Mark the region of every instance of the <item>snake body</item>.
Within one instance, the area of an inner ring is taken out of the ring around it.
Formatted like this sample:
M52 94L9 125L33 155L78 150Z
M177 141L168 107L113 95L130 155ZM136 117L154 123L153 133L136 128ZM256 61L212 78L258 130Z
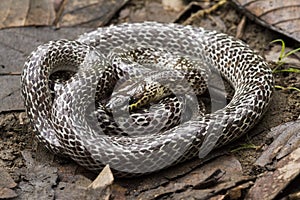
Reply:
M175 24L164 24L153 22L125 24L100 28L92 32L81 35L76 41L58 40L40 46L31 54L25 64L22 76L22 91L28 115L37 133L37 137L52 151L63 154L70 157L81 165L91 170L99 171L104 165L109 164L112 169L122 175L140 175L163 169L196 156L205 157L212 149L228 143L244 134L257 123L265 111L271 99L273 88L273 79L271 71L266 62L243 42L225 34L207 30L202 28ZM231 84L235 91L233 98L227 106L210 114L206 114L202 117L196 117L167 130L157 133L127 137L122 135L107 135L97 131L86 121L86 111L95 100L94 94L100 91L100 95L105 95L113 88L109 83L116 82L123 71L105 61L113 48L132 44L139 46L164 49L169 52L173 52L203 60L210 65L212 69L221 74ZM54 100L50 98L49 79L50 74L66 66L73 71L78 71L69 83L65 85Z

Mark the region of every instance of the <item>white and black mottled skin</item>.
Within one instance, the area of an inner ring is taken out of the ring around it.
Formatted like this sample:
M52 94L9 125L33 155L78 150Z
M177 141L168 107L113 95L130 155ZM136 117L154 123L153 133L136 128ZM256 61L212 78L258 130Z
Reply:
M140 175L160 170L198 155L202 157L206 156L212 149L228 143L241 136L256 124L265 111L271 99L273 88L273 79L271 71L264 60L245 44L239 40L225 34L196 27L173 24L164 24L153 22L126 24L96 29L97 30L80 36L77 41L53 41L38 47L29 57L25 65L22 77L22 91L28 115L37 133L37 137L50 149L57 153L61 153L70 157L81 165L89 169L99 171L104 165L109 164L112 169L122 175ZM86 121L84 113L87 108L94 100L94 94L100 77L103 76L103 70L107 70L105 78L100 84L100 89L107 90L107 83L116 77L120 71L112 67L108 67L105 58L113 48L125 44L131 44L161 48L165 49L169 52L177 52L202 59L213 67L226 79L230 82L235 91L232 101L224 108L203 117L190 120L160 134L142 135L134 137L110 136L95 132ZM92 65L86 69L82 70L75 75L73 83L67 85L64 92L52 103L48 86L49 75L63 65L81 66L82 62ZM103 55L98 54L99 50Z

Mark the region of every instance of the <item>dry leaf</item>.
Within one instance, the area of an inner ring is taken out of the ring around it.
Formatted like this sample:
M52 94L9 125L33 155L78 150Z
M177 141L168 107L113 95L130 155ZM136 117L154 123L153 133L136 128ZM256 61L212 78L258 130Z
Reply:
M56 16L53 2L48 0L7 0L1 1L0 12L0 29L9 27L28 26L36 26L51 25L54 21Z
M285 0L287 1L282 0L231 0L252 19L269 28L281 33L298 41L300 41L300 0Z

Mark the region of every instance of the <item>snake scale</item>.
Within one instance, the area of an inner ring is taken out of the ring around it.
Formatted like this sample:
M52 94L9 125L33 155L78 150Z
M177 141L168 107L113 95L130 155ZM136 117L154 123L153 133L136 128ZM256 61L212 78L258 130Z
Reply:
M94 31L81 35L77 40L71 41L65 40L51 41L38 47L29 57L25 64L21 79L23 96L27 113L37 134L38 139L55 153L59 153L71 158L79 164L91 170L99 171L108 163L113 171L121 175L142 175L163 169L196 156L205 157L212 149L228 143L244 134L257 123L265 111L270 101L273 90L273 79L271 71L266 62L243 42L225 34L197 27L153 22L145 22L143 23L130 23L100 28ZM114 87L109 84L116 81L121 71L106 60L113 48L132 45L163 49L169 52L173 52L201 59L218 72L231 84L235 91L233 98L225 107L202 117L193 118L174 127L159 133L140 135L127 137L123 135L107 135L97 131L86 121L86 111L95 100L95 93L100 91L100 95L104 95ZM65 84L55 98L51 98L51 91L49 87L49 77L52 73L66 67L70 70L77 72L69 83Z

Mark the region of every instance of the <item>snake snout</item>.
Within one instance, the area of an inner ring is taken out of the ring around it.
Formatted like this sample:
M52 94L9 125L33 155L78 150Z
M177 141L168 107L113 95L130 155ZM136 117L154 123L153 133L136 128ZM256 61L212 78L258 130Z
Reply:
M111 97L109 101L107 103L105 107L110 110L116 110L125 111L129 111L128 107L130 99L130 98L123 95L116 95L112 97Z

